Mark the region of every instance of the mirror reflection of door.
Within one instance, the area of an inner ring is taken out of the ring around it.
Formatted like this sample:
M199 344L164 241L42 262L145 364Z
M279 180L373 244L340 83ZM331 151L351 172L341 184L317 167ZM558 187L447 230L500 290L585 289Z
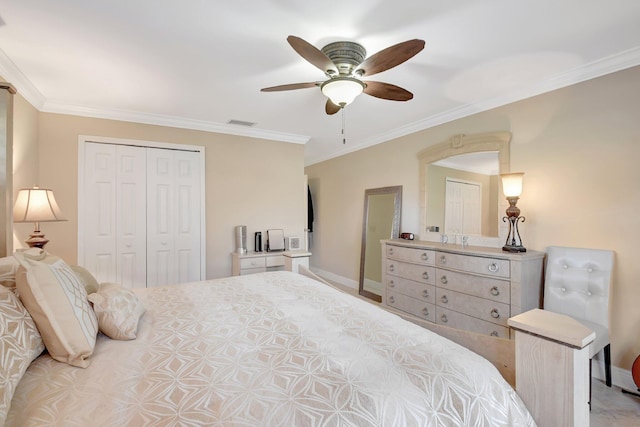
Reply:
M446 178L446 187L445 222L444 231L447 234L476 235L481 235L482 189L482 184L477 182L465 181L452 178Z
M361 261L359 294L381 302L382 289L381 276L382 265L381 240L397 238L399 234L399 227L402 186L366 190L363 223L363 236L361 254Z

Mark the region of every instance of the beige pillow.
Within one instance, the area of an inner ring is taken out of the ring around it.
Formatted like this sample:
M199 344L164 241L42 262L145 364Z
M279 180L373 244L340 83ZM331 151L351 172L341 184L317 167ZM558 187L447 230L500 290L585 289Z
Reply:
M87 295L84 287L76 275L64 261L57 257L48 255L41 260L31 259L26 252L14 254L20 265L16 277L17 289L21 300L35 321L47 349L54 359L71 365L86 368L90 363L88 357L93 353L98 329L96 316L87 299Z
M12 256L0 258L0 284L11 289L14 289L16 285L15 280L16 273L19 266L19 262Z
M97 292L99 285L98 281L95 278L90 272L83 267L75 265L70 265L71 268L76 274L84 286L87 293L88 294Z
M9 289L0 286L0 425L4 425L13 395L18 383L26 371L31 362L44 351L44 344L33 320L16 295Z
M139 320L146 310L143 305L132 291L114 283L104 283L99 286L98 292L88 295L88 300L93 304L93 308L97 316L100 331L112 339L123 340L128 340L135 339Z

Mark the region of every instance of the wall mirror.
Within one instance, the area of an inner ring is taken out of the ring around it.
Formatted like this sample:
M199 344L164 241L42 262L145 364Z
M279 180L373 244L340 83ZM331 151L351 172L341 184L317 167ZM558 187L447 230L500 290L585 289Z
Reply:
M500 173L509 172L509 146L511 135L508 131L468 135L456 135L440 143L427 148L418 153L420 164L420 239L428 241L441 241L441 235L446 234L451 244L461 239L462 235L468 236L468 243L472 245L501 247L508 232L508 225L501 220L508 204L502 195Z
M379 302L382 300L382 286L381 277L382 267L381 240L399 237L402 197L402 186L392 186L365 190L363 223L359 285L359 294Z

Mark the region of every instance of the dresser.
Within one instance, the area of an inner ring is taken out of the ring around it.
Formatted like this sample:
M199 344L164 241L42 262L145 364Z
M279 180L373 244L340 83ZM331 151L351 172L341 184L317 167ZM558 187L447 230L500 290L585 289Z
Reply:
M250 252L242 254L235 252L232 253L232 275L234 276L258 273L260 272L284 270L298 272L298 267L303 266L308 268L309 262L310 252L302 250L293 250L295 251L273 252Z
M510 317L540 306L542 285L544 253L535 251L520 253L509 253L497 248L467 246L463 248L459 245L394 239L382 241L382 279L383 287L382 304L434 323L503 338L512 338L507 322Z

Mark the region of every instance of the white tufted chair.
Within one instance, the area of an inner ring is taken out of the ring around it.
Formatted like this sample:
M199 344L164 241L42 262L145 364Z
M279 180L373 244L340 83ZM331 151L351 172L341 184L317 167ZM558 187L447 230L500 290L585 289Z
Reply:
M607 250L602 250L562 247L548 247L544 289L544 309L570 316L595 332L596 336L594 342L590 344L589 353L590 360L604 348L605 375L607 386L611 387L611 363L609 329L609 298L614 257L614 252Z

